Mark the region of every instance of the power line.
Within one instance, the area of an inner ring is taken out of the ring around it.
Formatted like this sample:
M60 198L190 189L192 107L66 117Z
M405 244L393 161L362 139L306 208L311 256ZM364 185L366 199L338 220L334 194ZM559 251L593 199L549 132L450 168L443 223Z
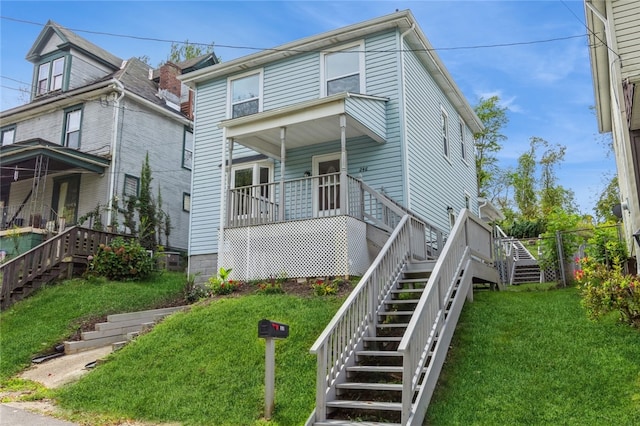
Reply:
M584 37L585 34L574 35L538 40L481 45L477 45L446 47L423 49L399 49L367 50L364 52L377 53L412 52L437 51L464 50L506 47L547 43L567 40ZM216 47L260 51L288 52L295 53L317 53L324 52L324 50L284 49L249 46L194 42L189 41L185 44L207 47ZM177 44L181 44L185 43L184 41L132 35L63 27L71 31L122 38L158 42ZM0 16L1 19L22 23L44 27L46 24L4 16Z

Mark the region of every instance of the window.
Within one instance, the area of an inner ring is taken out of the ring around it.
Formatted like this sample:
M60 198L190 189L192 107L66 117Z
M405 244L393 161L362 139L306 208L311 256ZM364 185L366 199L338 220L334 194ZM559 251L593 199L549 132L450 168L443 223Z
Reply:
M38 68L38 74L36 88L36 95L42 95L47 93L50 91L61 90L63 87L63 81L65 60L64 56L50 61L40 64Z
M235 118L257 113L261 111L261 73L256 73L229 80L230 90L231 117Z
M132 197L137 197L139 189L139 178L129 175L125 174L124 181L123 190L123 194L125 198Z
M9 145L14 143L15 139L15 133L16 127L17 126L13 125L11 126L7 126L1 129L1 146Z
M185 128L184 134L183 147L183 160L182 167L191 170L193 162L193 133L189 128Z
M264 213L267 214L273 207L271 200L272 193L270 184L273 180L273 172L272 165L267 163L247 163L236 166L232 169L231 183L233 191L231 203L234 214L239 217L248 216L253 216Z
M363 84L365 79L361 75L361 69L364 69L364 57L362 44L347 48L337 52L327 53L322 56L324 61L323 68L325 85L323 90L327 96L342 92L363 93L364 89Z
M445 111L443 109L441 112L441 126L443 146L443 150L445 157L449 158L449 146L448 123L448 117Z
M65 110L64 133L63 131L64 142L63 145L70 148L79 149L80 145L80 133L82 114L82 107L74 107L69 109Z
M460 131L461 149L461 155L463 160L466 161L466 148L465 133L466 127L464 123L460 117L459 120Z
M190 204L191 202L189 193L183 193L183 205L182 207L183 211L188 212L190 212Z
M471 198L469 194L467 193L466 192L464 197L465 199L465 208L469 210L471 209Z

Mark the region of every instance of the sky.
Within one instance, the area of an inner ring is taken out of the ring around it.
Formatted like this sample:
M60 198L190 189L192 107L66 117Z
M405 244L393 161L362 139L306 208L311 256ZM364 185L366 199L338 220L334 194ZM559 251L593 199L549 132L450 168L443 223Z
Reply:
M356 0L326 1L18 1L1 1L0 6L0 87L1 111L27 102L21 90L31 85L33 65L24 58L46 22L52 20L123 59L146 55L154 66L166 60L172 42L215 43L215 55L226 61L296 40L408 8L472 107L481 99L496 95L507 110L508 124L502 131L507 138L498 156L499 166L504 169L516 166L518 156L527 151L531 137L541 138L550 143L566 146L565 159L557 172L558 183L574 192L581 213L593 214L593 207L606 183L615 173L615 162L607 146L608 135L599 134L593 108L595 104L586 34L583 0L486 0L362 1Z

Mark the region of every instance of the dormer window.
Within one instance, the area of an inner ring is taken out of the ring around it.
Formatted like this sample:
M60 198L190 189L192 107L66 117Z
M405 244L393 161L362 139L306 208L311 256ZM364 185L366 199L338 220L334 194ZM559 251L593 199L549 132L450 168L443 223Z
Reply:
M37 91L37 95L42 95L48 92L62 89L64 70L64 56L45 63L40 64L38 71Z
M324 93L328 96L341 92L364 93L364 77L363 73L364 67L364 50L363 45L360 43L338 51L322 54L324 81Z

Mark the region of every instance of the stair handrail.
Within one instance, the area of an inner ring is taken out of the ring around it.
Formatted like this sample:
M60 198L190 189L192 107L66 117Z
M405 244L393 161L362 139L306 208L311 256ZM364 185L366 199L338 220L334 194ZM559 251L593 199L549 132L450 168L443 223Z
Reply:
M365 336L368 330L376 327L378 319L375 314L400 274L403 267L412 256L412 251L416 244L412 241L416 235L412 229L422 223L406 213L402 218L368 270L310 349L310 353L317 355L316 404L315 421L322 421L326 419L326 404L328 396L334 397L330 392L335 392L334 385L344 379L347 365L355 361L355 352Z
M442 252L438 259L398 348L403 355L402 425L411 424L415 415L426 409L434 389L421 389L415 402L413 402L414 395L418 388L424 367L435 339L449 322L444 319L445 308L462 270L467 268L473 258L489 265L493 262L493 243L492 228L466 209L462 209ZM431 358L438 361L432 361L429 373L434 375L435 379L430 382L435 388L435 382L440 372L449 344L437 345L444 353L433 354ZM466 297L465 294L458 293L455 297ZM424 378L422 383L426 383L428 378Z

